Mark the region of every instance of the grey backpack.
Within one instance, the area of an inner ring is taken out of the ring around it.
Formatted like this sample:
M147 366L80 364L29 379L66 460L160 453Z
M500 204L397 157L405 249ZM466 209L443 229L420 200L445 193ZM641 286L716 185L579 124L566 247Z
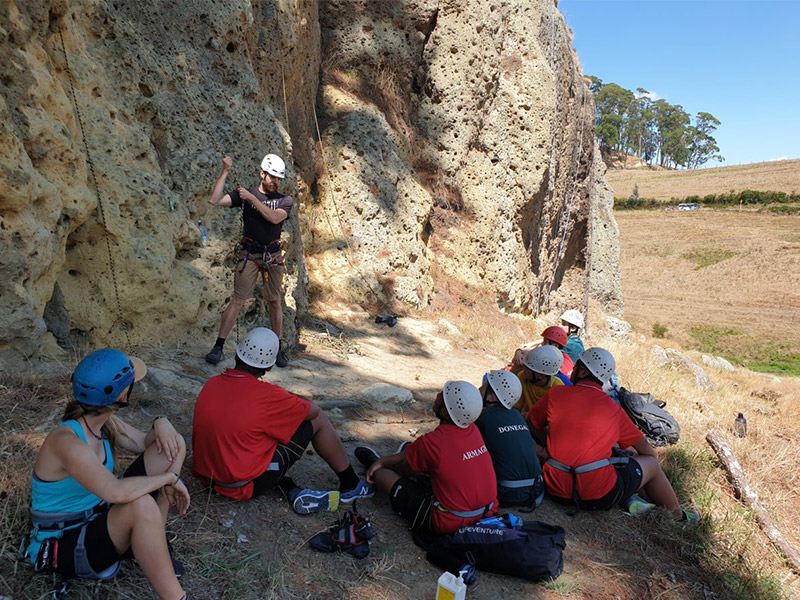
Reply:
M677 443L680 437L680 428L677 421L664 407L666 403L658 400L651 394L632 393L622 386L619 392L620 404L630 418L648 439L653 446L664 446Z

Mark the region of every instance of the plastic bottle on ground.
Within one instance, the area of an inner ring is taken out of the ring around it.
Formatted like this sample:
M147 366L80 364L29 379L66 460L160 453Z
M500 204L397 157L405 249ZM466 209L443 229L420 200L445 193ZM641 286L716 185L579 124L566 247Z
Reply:
M440 577L438 581L436 600L465 600L466 594L466 586L461 576L456 576L449 572L444 572Z
M198 222L198 227L200 231L202 242L204 246L207 245L209 240L207 231L201 219Z

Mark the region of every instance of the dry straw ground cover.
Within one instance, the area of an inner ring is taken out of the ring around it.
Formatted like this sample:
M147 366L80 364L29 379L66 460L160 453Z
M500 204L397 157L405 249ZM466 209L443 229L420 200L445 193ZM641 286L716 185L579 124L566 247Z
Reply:
M800 192L800 160L796 159L707 169L687 170L654 170L646 168L618 170L609 170L606 175L616 198L627 198L634 192L634 185L638 185L639 196L643 198L654 198L660 200L668 200L672 198L683 198L694 195L701 196L739 191L747 189L762 191Z
M626 319L633 323L638 332L650 335L656 327L667 327L661 335L685 347L722 355L730 360L779 374L800 374L800 267L800 217L771 215L735 209L717 210L702 209L694 212L636 211L619 211L615 213L620 229L622 280Z

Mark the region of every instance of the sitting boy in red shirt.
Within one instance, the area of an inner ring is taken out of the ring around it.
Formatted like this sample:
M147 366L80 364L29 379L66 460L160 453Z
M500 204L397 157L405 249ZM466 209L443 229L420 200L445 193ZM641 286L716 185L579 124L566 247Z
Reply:
M436 429L409 444L401 446L401 452L381 458L372 448L356 447L355 456L367 469L366 480L389 494L392 508L395 512L409 520L412 530L420 530L443 534L451 533L484 517L497 514L497 490L495 473L491 459L480 433L474 423L483 410L480 392L471 384L463 381L448 381L437 395L433 405L433 413L441 420ZM427 473L429 478L411 477L415 473Z

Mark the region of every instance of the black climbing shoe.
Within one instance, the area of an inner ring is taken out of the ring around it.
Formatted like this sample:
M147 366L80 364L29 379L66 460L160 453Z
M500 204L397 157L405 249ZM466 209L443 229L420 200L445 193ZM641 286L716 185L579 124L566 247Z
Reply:
M210 364L217 364L224 358L223 351L222 347L216 346L205 356L205 361Z
M283 350L279 350L277 354L275 363L277 367L282 368L287 367L289 362L286 355Z
M367 469L377 460L380 458L377 452L371 448L364 446L360 446L354 449L354 455L359 462Z
M360 559L368 557L370 541L375 535L368 518L360 514L355 509L346 512L342 518L336 521L328 531L318 534L309 540L309 544L315 550L323 552L343 552Z

